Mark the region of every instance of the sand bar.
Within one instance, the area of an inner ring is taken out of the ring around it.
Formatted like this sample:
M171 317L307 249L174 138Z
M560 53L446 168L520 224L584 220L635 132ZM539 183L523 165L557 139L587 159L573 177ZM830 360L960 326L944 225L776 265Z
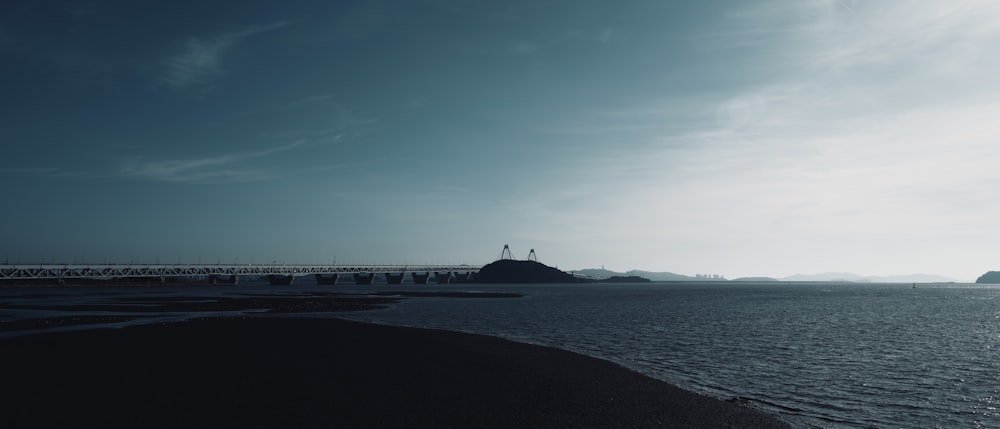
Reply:
M536 427L591 428L627 427L706 428L775 428L788 426L751 408L694 394L601 360L551 348L516 343L497 338L435 330L381 326L331 319L281 318L201 319L197 320L125 328L31 335L0 340L0 354L4 361L4 427L125 427L188 428L192 427L375 428L513 428Z

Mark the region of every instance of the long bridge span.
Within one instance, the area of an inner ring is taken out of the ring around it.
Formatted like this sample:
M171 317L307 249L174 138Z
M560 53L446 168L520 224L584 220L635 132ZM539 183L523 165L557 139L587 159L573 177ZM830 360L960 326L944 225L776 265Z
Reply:
M478 265L402 265L388 264L384 265L302 264L0 264L0 284L61 284L74 283L97 284L117 282L122 283L163 283L180 282L184 279L202 279L208 283L236 284L240 277L266 277L273 284L290 284L298 278L312 276L318 284L336 284L341 277L349 275L356 284L372 284L377 276L384 276L388 284L400 284L409 273L414 283L425 284L433 277L437 283L449 283L453 281L469 281L482 267Z

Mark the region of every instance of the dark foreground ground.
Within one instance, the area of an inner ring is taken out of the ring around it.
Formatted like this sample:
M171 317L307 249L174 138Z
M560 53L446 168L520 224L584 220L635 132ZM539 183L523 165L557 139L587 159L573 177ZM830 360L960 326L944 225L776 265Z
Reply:
M527 428L588 428L647 427L684 428L770 428L787 426L751 409L687 392L607 362L555 349L521 344L489 337L441 331L379 326L329 319L258 318L254 319L207 319L173 324L26 336L1 340L0 426L7 428L67 427L138 428Z

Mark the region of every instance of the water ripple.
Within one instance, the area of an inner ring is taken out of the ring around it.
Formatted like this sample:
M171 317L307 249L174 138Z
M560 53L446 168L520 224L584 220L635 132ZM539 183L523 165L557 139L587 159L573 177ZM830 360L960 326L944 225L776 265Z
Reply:
M787 416L807 427L842 428L891 427L895 428L960 427L1000 428L1000 309L995 307L1000 291L994 287L927 287L915 290L906 285L799 285L711 286L683 284L594 288L574 286L530 287L531 299L481 302L473 306L450 306L446 303L408 302L388 310L357 315L381 319L383 323L422 324L451 329L458 328L558 347L604 358L693 390L720 397L751 397L758 406ZM508 286L524 293L525 287Z

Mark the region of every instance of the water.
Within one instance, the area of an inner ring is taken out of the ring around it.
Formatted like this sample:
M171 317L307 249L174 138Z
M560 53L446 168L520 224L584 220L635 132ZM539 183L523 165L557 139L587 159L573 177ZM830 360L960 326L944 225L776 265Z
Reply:
M779 414L801 427L846 428L1000 428L1000 287L963 285L891 285L875 284L682 283L676 284L579 285L495 285L407 286L422 289L512 291L526 294L525 298L410 298L389 309L354 313L338 313L337 317L379 323L446 329L500 336L526 342L558 347L606 359L697 392L724 398L739 396L750 399L755 406ZM216 294L233 289L176 289L112 293ZM73 302L94 298L83 291L54 299ZM370 289L336 286L337 290L362 291ZM163 315L176 318L191 315Z
M504 286L510 290L529 292L528 298L516 300L477 300L458 303L441 299L408 301L389 310L350 315L353 320L468 331L558 347L608 359L641 372L699 392L725 398L737 396L750 398L757 406L786 416L800 425L833 428L919 428L1000 427L1000 289L995 287L882 285L727 284Z

